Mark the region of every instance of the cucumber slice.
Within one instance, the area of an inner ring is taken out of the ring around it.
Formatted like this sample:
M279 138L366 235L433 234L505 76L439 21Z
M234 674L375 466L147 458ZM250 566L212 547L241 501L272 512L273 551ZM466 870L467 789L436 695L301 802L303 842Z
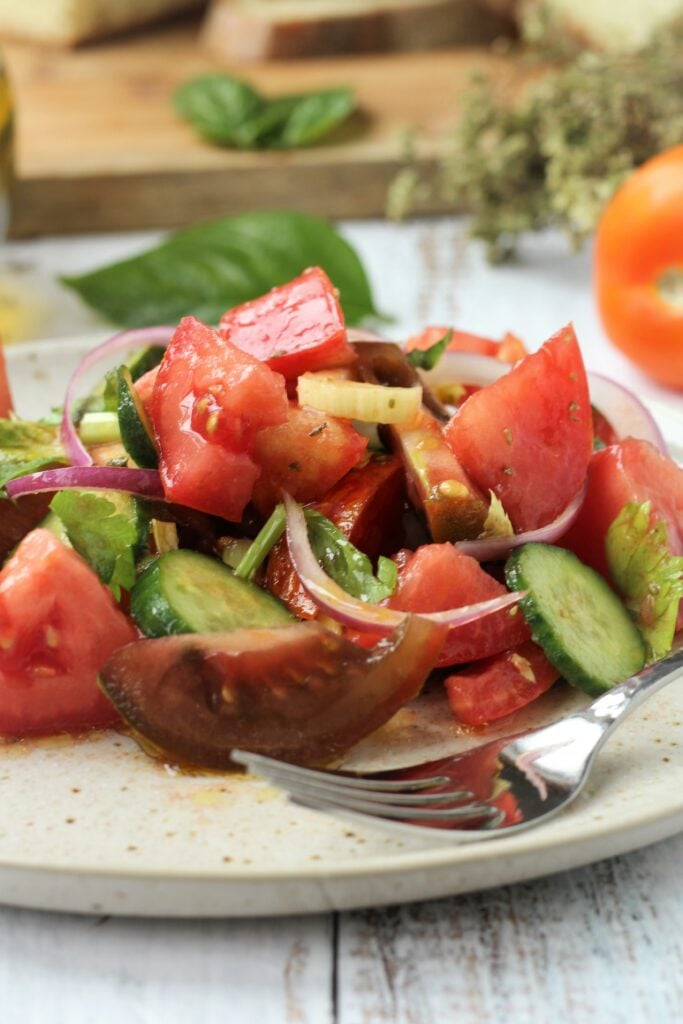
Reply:
M153 345L141 350L130 356L125 364L130 371L131 377L134 382L150 370L159 365L163 356L165 351L164 347Z
M158 454L155 443L151 424L133 384L130 370L122 365L116 372L118 385L118 399L117 410L121 440L125 449L136 464L142 468L153 469L158 468Z
M600 575L585 565L570 551L542 543L529 543L510 554L505 570L507 585L514 590L527 590L528 594L520 601L520 608L531 629L533 638L544 650L547 657L570 683L591 695L598 695L639 671L646 662L646 648L642 637L623 604Z
M130 593L130 608L133 619L148 638L183 633L210 633L247 627L260 628L283 626L296 621L281 602L255 584L235 576L228 567L216 559L193 551L181 549L170 551L156 559L139 578Z

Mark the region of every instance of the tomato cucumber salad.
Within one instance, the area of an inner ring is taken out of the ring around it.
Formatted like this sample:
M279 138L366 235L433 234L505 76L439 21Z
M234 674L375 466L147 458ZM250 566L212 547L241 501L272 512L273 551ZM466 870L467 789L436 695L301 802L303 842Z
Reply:
M294 280L224 314L217 329L188 316L178 324L123 332L91 351L74 371L61 407L33 423L15 416L6 379L0 380L0 553L0 736L7 739L125 725L148 752L175 764L226 770L237 747L304 764L328 763L387 721L428 684L445 688L450 712L464 726L484 726L525 707L561 679L589 694L599 694L669 651L683 622L683 469L670 457L656 424L637 398L612 380L586 372L572 326L564 327L531 355L513 334L497 341L434 326L401 346L345 326L336 291L322 269L312 267ZM101 363L102 380L87 394L83 376Z

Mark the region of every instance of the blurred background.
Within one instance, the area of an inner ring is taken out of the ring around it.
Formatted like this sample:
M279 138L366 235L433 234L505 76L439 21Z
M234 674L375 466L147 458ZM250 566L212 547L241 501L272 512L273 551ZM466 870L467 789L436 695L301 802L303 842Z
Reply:
M77 333L112 321L111 302L97 301L72 279L160 243L167 231L257 211L285 209L344 222L399 333L413 331L431 318L470 319L464 326L500 333L510 328L533 333L557 326L536 323L530 310L511 323L520 306L512 292L492 312L474 298L505 281L532 288L520 269L548 268L547 252L557 253L546 287L567 276L591 292L590 239L611 196L642 162L683 142L682 0L245 0L34 0L30 5L0 0L0 34L5 76L0 85L1 225L7 239L0 257L0 333L6 341ZM453 281L453 295L434 303L403 275L401 288L387 287L387 268L396 267L398 245L405 260L421 261L420 275ZM680 271L665 279L669 296L680 294ZM456 280L456 267L478 266L475 275ZM569 255L588 243L578 261Z

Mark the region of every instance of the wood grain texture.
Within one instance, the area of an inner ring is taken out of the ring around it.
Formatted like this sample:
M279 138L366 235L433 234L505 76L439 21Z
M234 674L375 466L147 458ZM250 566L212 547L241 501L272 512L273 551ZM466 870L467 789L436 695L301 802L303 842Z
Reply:
M256 922L137 921L111 918L79 917L2 909L0 913L0 998L3 1022L13 1024L113 1024L223 1024L332 1024L332 917L296 918Z
M220 66L199 47L191 29L177 27L72 53L45 51L15 44L5 48L16 108L15 173L10 231L13 236L140 227L176 226L247 209L288 206L334 217L382 214L388 185L403 162L404 130L415 128L420 136L420 162L428 174L447 143L447 134L458 119L462 97L475 71L489 72L506 93L518 91L538 70L485 50L471 49L260 64L249 70L249 79L268 94L299 92L331 85L350 84L357 92L361 112L324 145L293 152L237 152L206 144L173 112L169 97L179 83ZM442 200L434 196L423 205L431 211L445 208Z
M603 1024L648 1021L675 1022L683 1017L683 893L680 886L683 836L647 850L541 881L444 901L343 915L340 926L337 1024L429 1024L457 1020L458 1024L536 1024L540 1021L582 1022L595 1019Z

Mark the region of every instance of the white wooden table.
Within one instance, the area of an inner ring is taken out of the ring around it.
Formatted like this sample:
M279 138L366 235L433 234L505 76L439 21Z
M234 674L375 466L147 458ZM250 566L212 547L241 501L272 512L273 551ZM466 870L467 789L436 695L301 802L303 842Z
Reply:
M318 917L246 921L161 921L84 917L0 908L0 1021L4 1024L215 1024L478 1024L598 1021L602 1024L683 1021L683 840L682 836L627 856L535 882L439 902ZM565 321L573 318L589 365L612 373L648 397L661 394L609 348L599 328L588 289L590 253L569 258L561 241L551 235L528 243L517 266L492 270L484 265L479 248L465 245L462 224L446 220L401 227L369 223L345 227L369 269L379 306L397 317L392 333L398 337L426 323L451 323L495 336L510 328L535 346ZM6 245L0 253L0 324L8 309L1 306L15 292L37 297L25 334L39 336L82 333L97 321L52 282L54 275L89 268L148 246L150 235L44 240Z

